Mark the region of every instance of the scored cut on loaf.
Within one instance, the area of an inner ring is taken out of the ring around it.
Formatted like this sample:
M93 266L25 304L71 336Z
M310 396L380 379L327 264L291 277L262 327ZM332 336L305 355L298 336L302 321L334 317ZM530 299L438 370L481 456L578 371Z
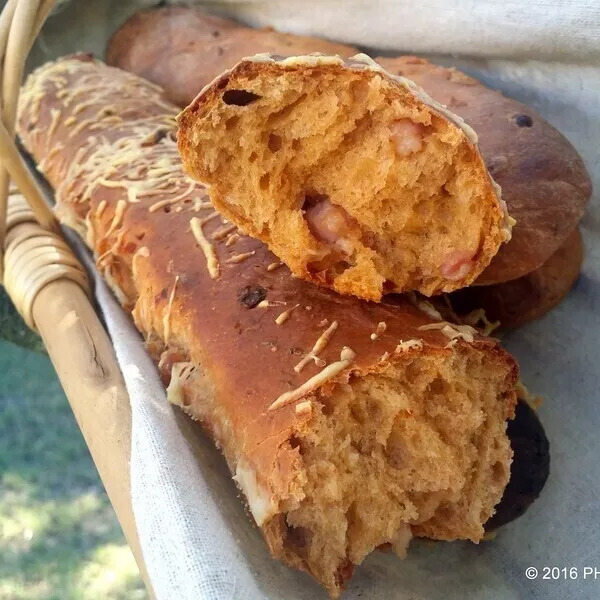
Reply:
M423 91L407 79L391 75L363 54L347 60L315 54L288 58L258 55L244 60L206 87L179 116L179 147L186 171L194 178L210 186L210 195L215 207L247 233L263 241L298 276L343 293L378 301L384 293L415 290L427 295L452 291L474 282L504 242L510 238L510 225L505 205L478 152L475 133L463 121L427 96Z
M405 296L393 307L342 296L294 277L260 241L247 237L212 209L203 187L185 176L174 139L176 108L168 103L159 89L138 78L81 55L46 64L28 77L19 105L18 134L54 188L61 220L79 230L93 250L99 270L133 318L163 376L171 402L200 422L221 450L274 557L311 574L336 597L354 569L373 549L389 542L402 555L412 536L479 541L509 478L511 452L505 426L514 413L517 365L495 340L478 335L473 328L444 322L430 305Z

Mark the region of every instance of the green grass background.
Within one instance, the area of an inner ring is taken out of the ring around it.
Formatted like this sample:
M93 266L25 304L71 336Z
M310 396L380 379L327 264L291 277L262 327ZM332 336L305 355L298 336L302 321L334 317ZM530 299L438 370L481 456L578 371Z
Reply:
M25 333L30 350L0 339L0 600L54 600L143 599L147 596L131 553L126 543L81 434L47 355L39 351L39 342Z

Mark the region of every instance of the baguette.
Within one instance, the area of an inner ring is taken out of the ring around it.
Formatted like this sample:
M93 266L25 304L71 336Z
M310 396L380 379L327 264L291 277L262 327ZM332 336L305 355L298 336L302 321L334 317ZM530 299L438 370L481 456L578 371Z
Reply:
M428 296L457 289L474 282L496 253L501 243L511 237L506 207L477 150L475 133L460 119L435 102L409 80L391 76L363 54L347 59L316 54L287 58L259 55L244 60L206 87L179 117L179 146L186 172L207 185L215 208L251 235L262 240L296 275L341 293L379 301L384 293L416 290Z
M443 322L430 306L405 297L392 307L341 296L293 277L260 241L242 235L212 209L202 186L184 176L174 139L176 110L158 88L133 75L106 66L87 56L74 56L47 64L29 76L21 96L17 128L20 138L56 191L57 211L63 221L79 230L94 251L98 268L133 318L162 374L170 401L200 422L221 450L274 557L311 574L335 597L367 553L388 542L402 555L412 536L479 541L508 481L512 454L505 426L514 413L517 365L495 340L478 335L472 328Z

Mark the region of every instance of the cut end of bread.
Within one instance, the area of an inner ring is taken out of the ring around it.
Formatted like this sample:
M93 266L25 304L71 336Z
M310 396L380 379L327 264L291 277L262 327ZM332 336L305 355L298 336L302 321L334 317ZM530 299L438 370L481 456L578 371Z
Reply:
M402 558L412 537L446 540L468 539L478 543L484 535L484 524L492 516L509 480L512 454L506 432L507 420L514 415L516 367L504 352L492 355L462 341L452 352L424 353L415 348L400 354L401 360L382 364L377 371L317 391L296 401L296 414L302 416L281 444L268 481L259 477L266 469L252 465L252 451L236 459L235 480L245 494L251 514L264 533L273 555L293 566L307 571L326 587L332 597L338 597L354 569L370 552L388 543ZM201 371L187 362L173 365L169 399L218 432L227 426L215 421L214 412L196 395L194 400L187 394L197 386Z
M510 234L505 208L479 154L472 130L407 80L389 75L373 62L359 57L345 61L338 57L315 55L278 60L262 55L243 61L206 88L180 116L179 148L189 175L211 186L211 198L218 209L248 233L266 242L296 275L344 293L378 301L384 293L417 290L427 295L458 289L474 281Z

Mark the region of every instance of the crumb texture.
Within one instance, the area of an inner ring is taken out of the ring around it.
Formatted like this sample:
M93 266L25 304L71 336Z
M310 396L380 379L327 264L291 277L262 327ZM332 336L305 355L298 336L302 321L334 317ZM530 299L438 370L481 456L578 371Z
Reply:
M481 352L460 352L449 358L420 357L388 368L383 373L350 380L349 384L339 385L329 397L323 399L309 421L290 438L289 442L300 454L303 485L301 502L295 497L288 508L283 501L278 523L273 522L272 527L283 528L283 557L301 557L305 566L335 594L349 565L357 565L379 545L405 540L398 552L403 551L411 535L443 540L468 539L478 542L484 534L483 525L493 513L509 478L511 451L505 432L507 418L513 406L510 397L511 374L500 369L495 373L487 368Z
M263 240L296 274L341 292L378 300L384 292L418 290L428 295L459 288L473 281L496 253L504 235L502 207L477 149L462 128L425 103L414 89L374 70L349 68L334 64L281 66L276 63L247 61L208 87L180 118L180 147L188 173L211 186L211 197L218 209L249 233Z

